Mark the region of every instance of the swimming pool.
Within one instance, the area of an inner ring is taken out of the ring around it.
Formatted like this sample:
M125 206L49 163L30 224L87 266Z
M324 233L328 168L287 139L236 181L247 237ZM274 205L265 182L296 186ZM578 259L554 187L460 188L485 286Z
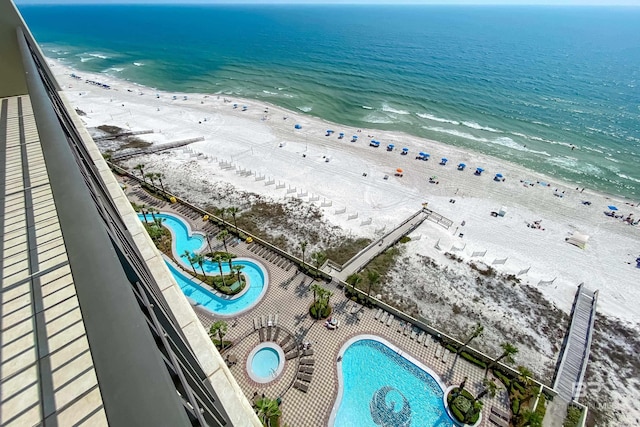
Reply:
M192 280L190 276L186 274L169 262L166 263L170 271L183 292L187 297L216 314L227 316L235 315L255 305L265 293L268 276L266 270L255 262L247 259L234 259L232 264L245 266L241 272L248 280L249 286L238 296L227 298L220 297ZM175 215L161 213L154 216L164 219L163 225L172 231L174 257L186 268L191 269L190 263L180 256L187 250L191 252L203 251L207 245L205 236L197 233L192 234L188 224ZM207 259L203 265L204 271L210 275L219 274L218 264ZM229 263L223 262L223 274L229 274ZM196 266L196 270L200 270L200 266ZM143 215L138 216L143 221ZM150 214L146 219L151 220Z
M403 356L390 344L375 336L359 336L348 341L339 352L342 357L338 367L340 389L328 424L337 427L365 426L378 427L451 427L455 425L447 414L442 400L444 387L433 373L412 358Z
M275 343L266 342L258 345L251 351L247 359L247 372L251 379L259 383L266 383L274 380L283 371L285 356L283 350Z

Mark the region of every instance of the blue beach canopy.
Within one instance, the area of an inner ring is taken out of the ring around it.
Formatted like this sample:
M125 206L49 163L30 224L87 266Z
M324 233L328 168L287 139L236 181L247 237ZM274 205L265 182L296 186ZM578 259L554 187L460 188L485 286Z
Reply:
M617 211L618 209L617 207L613 205L609 205L608 208L613 211Z
M441 161L442 164L446 164L448 161L448 159L446 158L442 158Z
M300 129L303 127L299 124L295 124L295 129Z
M390 144L386 147L389 148L393 149L395 146L394 144Z
M353 138L354 139L358 139L358 136L357 135L353 135L352 139Z
M466 164L465 163L461 163L457 166L459 167L463 167L462 168L466 167Z
M483 170L485 169L478 167L476 170L477 173L481 173L485 171Z
M405 148L402 149L403 152L408 152L409 150L409 149L405 147Z
M504 176L500 173L498 173L494 176L497 178L501 178Z
M425 157L426 153L422 152L419 152L419 156L421 157Z
M332 133L335 131L328 129L330 130L325 131L328 133Z
M338 136L344 136L344 133L342 132L338 134L340 135Z

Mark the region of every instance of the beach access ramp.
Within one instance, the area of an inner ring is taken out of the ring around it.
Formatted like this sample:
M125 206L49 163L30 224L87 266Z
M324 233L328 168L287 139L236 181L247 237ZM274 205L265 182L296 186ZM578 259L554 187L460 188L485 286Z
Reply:
M575 297L571 315L571 322L560 354L553 386L559 397L566 402L578 401L589 357L596 310L598 291L590 291L584 285L580 283Z
M325 271L340 280L345 281L347 277L362 270L369 262L399 241L402 238L417 228L424 220L428 219L446 228L451 227L452 221L424 207L423 207L392 230L380 238L374 241L358 253L344 264L339 271ZM329 262L327 266L333 266Z

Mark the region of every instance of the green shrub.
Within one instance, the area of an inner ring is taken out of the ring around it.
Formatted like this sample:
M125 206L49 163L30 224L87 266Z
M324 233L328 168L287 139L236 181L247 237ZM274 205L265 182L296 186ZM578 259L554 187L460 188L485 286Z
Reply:
M456 353L457 351L457 350L453 345L449 344L448 344L445 346L446 348L447 349L453 353Z
M513 381L513 387L522 394L525 394L525 389L523 385L519 382L517 381Z
M540 415L540 419L544 419L546 412L546 402L545 395L541 393L535 412Z
M578 407L571 405L567 406L567 415L563 424L563 427L577 427L580 421L582 412Z
M409 236L404 236L398 241L401 243L406 243L412 240L411 239Z
M464 414L460 412L460 411L457 407L453 406L450 406L450 409L452 413L457 420L461 422L464 420Z
M498 370L493 370L494 375L507 387L505 388L509 388L511 384L511 379L510 379L500 371Z
M323 319L329 317L332 311L331 307L329 306L319 306L318 304L314 303L310 306L309 311L310 315L315 319Z
M486 369L486 363L483 361L476 358L472 355L468 353L464 352L460 353L460 355L466 360L484 369Z
M511 403L511 407L513 414L517 414L519 413L520 405L520 400L517 398L513 398L512 402Z

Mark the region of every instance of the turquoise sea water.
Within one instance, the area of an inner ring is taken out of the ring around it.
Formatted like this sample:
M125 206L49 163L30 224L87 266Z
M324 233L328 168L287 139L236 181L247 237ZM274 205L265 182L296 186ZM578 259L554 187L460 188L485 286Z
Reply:
M263 100L300 112L350 126L397 130L497 156L585 187L634 198L640 195L640 8L537 7L349 6L111 6L22 6L21 11L45 53L80 71L101 72L163 90L227 94Z
M374 340L362 339L351 344L344 352L341 365L343 392L334 423L334 427L363 427L367 426L398 427L454 427L453 423L446 412L443 403L443 391L433 377L382 343Z

